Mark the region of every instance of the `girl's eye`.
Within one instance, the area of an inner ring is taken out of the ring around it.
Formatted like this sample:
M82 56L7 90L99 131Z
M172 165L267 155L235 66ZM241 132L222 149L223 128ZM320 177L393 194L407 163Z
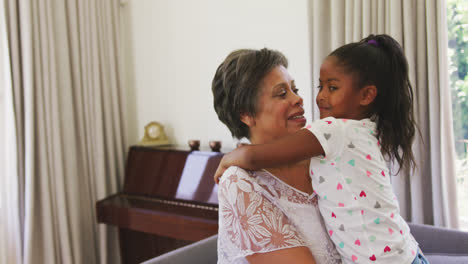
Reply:
M321 85L320 85L316 87L320 90L322 90L323 86Z
M330 91L334 91L338 89L338 88L334 86L330 86L329 89Z
M293 91L297 96L299 92L299 89L295 88L294 87Z

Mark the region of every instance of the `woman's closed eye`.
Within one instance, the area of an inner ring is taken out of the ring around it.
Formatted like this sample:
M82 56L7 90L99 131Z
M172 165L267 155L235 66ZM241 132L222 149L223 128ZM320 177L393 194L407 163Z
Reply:
M287 89L281 89L277 94L278 97L285 98L287 97L288 91ZM291 89L294 94L298 95L299 91L299 89L295 87L292 87Z
M287 94L287 91L284 89L282 89L278 94L279 97L285 98Z

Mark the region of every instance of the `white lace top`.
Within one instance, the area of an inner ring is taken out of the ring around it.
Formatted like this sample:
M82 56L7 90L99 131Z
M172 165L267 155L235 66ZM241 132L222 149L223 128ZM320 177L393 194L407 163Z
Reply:
M304 192L300 191L285 183L266 171L247 171L238 167L230 167L224 174L220 182L218 194L219 200L218 263L248 263L245 257L252 254L269 252L281 249L303 246L307 246L311 251L317 263L336 264L341 263L341 258L326 232L324 224L317 207L317 199L314 194L310 195Z

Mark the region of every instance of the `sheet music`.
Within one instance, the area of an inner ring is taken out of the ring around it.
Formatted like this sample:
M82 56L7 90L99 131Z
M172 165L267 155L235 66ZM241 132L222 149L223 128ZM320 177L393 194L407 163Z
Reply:
M222 154L218 152L193 151L188 155L176 194L176 199L180 199L192 201L196 201L205 203L218 204L218 198L217 193L218 187L213 180L214 173L221 158Z

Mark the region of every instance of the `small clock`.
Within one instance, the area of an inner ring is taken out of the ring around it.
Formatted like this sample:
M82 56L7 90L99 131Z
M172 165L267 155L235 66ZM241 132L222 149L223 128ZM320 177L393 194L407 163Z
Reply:
M143 139L141 140L139 144L141 145L150 146L157 146L168 145L170 144L168 139L165 133L164 128L160 123L154 121L149 123L145 126Z

